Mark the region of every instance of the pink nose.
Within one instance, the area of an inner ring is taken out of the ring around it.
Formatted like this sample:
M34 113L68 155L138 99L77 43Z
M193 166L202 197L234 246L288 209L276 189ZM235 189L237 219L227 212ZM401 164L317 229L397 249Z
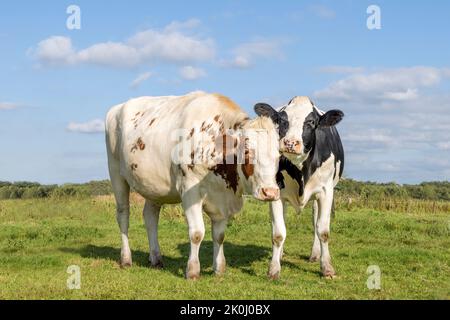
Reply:
M300 154L302 149L302 143L298 140L283 139L282 145L281 147L281 151L284 152L292 153L296 154Z
M271 201L278 200L280 196L280 192L279 188L262 188L260 193L261 199L261 200L266 201Z

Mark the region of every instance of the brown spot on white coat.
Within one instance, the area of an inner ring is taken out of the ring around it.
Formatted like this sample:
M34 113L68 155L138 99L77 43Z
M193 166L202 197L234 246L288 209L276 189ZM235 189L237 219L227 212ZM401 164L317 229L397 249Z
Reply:
M143 138L138 138L137 143L136 142L137 147L141 150L144 150L145 148L145 144L142 139Z

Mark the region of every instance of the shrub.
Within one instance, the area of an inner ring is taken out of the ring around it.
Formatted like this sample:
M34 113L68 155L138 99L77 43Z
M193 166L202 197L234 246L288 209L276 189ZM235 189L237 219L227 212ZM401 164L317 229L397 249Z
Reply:
M50 196L55 198L68 197L86 197L90 195L87 188L84 186L67 184L56 188L52 191Z
M26 199L39 198L39 187L35 186L34 187L26 188L23 193L21 197L22 199Z
M11 193L9 189L9 186L5 186L7 185L0 187L0 199L4 200L6 199L10 199L10 193Z

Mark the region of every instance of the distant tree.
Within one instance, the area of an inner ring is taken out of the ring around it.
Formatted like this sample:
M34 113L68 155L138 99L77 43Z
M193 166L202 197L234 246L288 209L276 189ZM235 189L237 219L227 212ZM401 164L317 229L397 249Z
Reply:
M0 189L2 187L9 186L12 184L9 182L4 181L0 181Z
M39 188L41 187L36 186L32 186L34 187L25 188L23 193L21 197L23 199L41 198L39 192Z
M9 187L10 193L9 199L20 199L25 190L22 188L18 187L14 185L13 185Z
M4 200L6 199L10 199L10 193L11 193L8 185L3 185L5 186L0 187L0 199Z

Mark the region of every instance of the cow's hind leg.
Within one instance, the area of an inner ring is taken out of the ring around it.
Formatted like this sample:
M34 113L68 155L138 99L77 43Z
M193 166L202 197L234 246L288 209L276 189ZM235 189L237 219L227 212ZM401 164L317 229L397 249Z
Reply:
M286 208L281 200L270 202L270 211L272 219L272 247L273 249L272 260L270 264L268 275L270 279L276 280L280 277L281 269L281 259L283 251L283 246L286 236L286 230L284 218L284 211Z
M129 195L130 189L128 184L126 180L120 175L119 170L119 166L118 162L113 159L110 159L109 164L110 175L112 186L113 191L115 196L117 209L116 210L116 218L120 229L122 241L121 253L120 260L120 265L123 267L128 267L132 265L132 261L131 252L129 244L128 234L129 224L129 217L130 213L129 208Z
M336 274L334 269L331 263L331 258L328 247L328 243L330 235L330 223L331 213L333 198L333 186L327 187L324 191L320 193L318 199L319 215L316 228L316 232L320 242L321 253L320 262L322 275L327 278L333 278Z
M314 238L311 253L309 260L311 262L316 262L320 260L321 253L320 244L320 240L317 233L316 226L317 228L318 215L319 213L318 204L317 200L314 200L313 205L313 216L312 218L313 222Z
M205 229L202 212L202 201L197 187L193 187L183 194L182 203L189 229L190 247L190 254L186 271L186 278L194 280L198 279L200 276L200 272L199 249L205 233Z
M227 219L222 220L212 221L212 234L214 250L213 261L213 268L216 275L222 275L225 271L226 266L226 262L223 249L224 238L224 234L227 224Z
M149 261L151 266L157 268L163 268L163 263L161 255L160 250L158 239L158 225L161 206L157 205L153 203L148 200L146 200L143 212L144 219L148 237L150 254L149 255Z

